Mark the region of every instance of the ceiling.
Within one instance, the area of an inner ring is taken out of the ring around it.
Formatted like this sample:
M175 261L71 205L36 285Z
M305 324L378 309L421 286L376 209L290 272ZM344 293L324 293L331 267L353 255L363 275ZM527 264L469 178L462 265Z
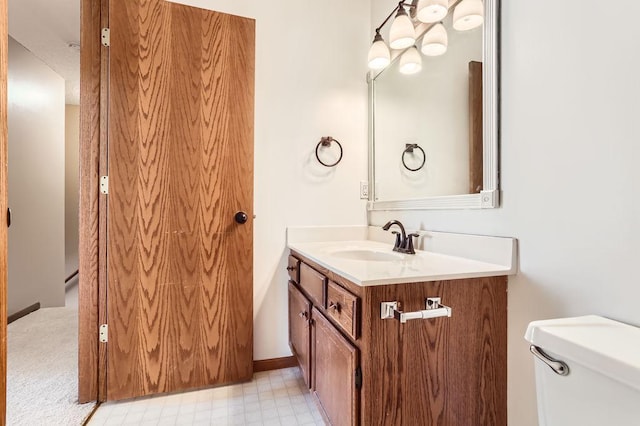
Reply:
M9 26L9 35L29 50L65 79L66 85L66 104L79 104L80 82L80 53L79 49L80 33L80 0L8 0ZM76 47L68 46L77 43Z

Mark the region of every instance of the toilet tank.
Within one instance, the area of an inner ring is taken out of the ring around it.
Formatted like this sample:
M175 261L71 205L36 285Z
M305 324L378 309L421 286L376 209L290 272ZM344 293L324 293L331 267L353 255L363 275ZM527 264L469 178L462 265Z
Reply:
M568 375L557 374L548 364L536 357L535 362L536 387L539 422L540 426L601 426L605 425L626 426L640 426L640 328L597 316L592 315L580 317L530 322L525 335L526 340L543 351L542 356L566 363Z

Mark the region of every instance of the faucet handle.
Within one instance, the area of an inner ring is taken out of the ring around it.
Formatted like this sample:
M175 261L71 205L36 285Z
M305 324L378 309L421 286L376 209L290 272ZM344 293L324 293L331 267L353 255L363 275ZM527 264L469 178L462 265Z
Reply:
M402 236L401 233L397 231L392 231L392 234L394 234L396 238L395 240L394 249L395 250L403 246Z
M419 237L420 235L416 233L412 233L408 235L407 234L406 245L406 252L409 254L415 254L415 251L413 241L413 237Z

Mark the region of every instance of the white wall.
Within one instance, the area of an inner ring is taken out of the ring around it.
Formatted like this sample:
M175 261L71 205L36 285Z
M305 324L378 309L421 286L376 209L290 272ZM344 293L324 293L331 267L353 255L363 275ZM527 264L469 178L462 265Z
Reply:
M79 168L79 105L66 104L65 107L65 277L69 276L78 270L78 265L79 211L78 212L79 198L79 184L78 180Z
M12 314L39 301L43 307L64 305L64 170L65 83L63 79L13 39L9 37L8 82L9 187L9 206L12 211L13 221L9 230L8 313Z
M256 19L255 177L254 268L254 359L266 359L290 355L287 331L287 291L285 230L287 226L303 225L366 224L365 202L359 199L359 180L367 180L367 117L366 54L369 43L369 0L342 1L332 0L317 2L277 0L267 1L180 0L179 3L250 17ZM330 135L339 140L344 148L344 158L333 170L318 165L313 152L320 137Z
M391 217L403 220L411 228L517 237L519 241L520 273L509 281L508 393L509 425L536 426L533 361L523 337L527 324L532 320L556 317L597 314L640 326L640 289L637 266L640 255L640 118L640 50L638 44L640 31L635 19L640 13L640 3L626 1L613 8L592 0L570 0L562 2L543 0L538 2L502 1L501 208L488 211L444 211L371 214L370 222L379 226Z

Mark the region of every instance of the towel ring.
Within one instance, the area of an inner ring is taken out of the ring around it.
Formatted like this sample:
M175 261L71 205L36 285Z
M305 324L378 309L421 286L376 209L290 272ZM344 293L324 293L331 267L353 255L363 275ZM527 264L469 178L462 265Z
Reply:
M405 168L410 171L417 171L421 169L422 169L426 162L426 155L424 150L417 144L405 144L406 147L402 155L402 163ZM405 161L405 155L408 153L413 153L414 149L417 149L421 151L423 156L422 163L416 168L412 168L408 166L407 165Z
M317 145L315 151L315 155L318 161L321 164L326 167L333 167L337 165L341 160L343 156L343 150L342 146L339 141L330 136L325 137L321 137L320 141ZM319 151L320 147L330 147L332 142L335 142L338 146L340 150L340 155L336 162L329 164L325 163L320 159L319 155Z

